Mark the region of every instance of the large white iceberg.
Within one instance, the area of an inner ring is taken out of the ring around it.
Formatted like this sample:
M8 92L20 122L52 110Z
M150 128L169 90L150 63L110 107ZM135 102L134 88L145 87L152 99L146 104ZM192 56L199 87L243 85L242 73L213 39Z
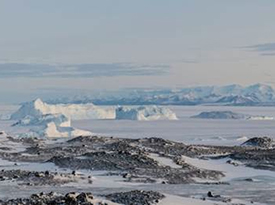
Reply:
M133 108L127 107L118 107L116 110L116 119L120 119L137 120L141 121L156 120L177 120L177 117L175 113L169 109L167 108L156 106L142 106L140 107L131 107Z
M91 104L48 104L44 102L40 99L31 102L25 103L24 103L18 111L11 115L11 119L14 120L20 120L28 116L39 117L49 114L55 115L56 114L62 114L68 118L73 120L94 119L114 119L115 117L115 113L113 109L103 109L96 106L90 103Z
M43 102L39 99L28 103L23 104L21 108L18 111L11 115L11 120L18 120L13 126L26 126L30 128L30 132L21 136L49 137L66 137L87 136L93 134L87 131L76 129L71 126L71 118L78 119L85 119L90 118L102 117L103 111L100 109L96 109L96 107L92 105L62 105L64 104L56 105L50 105ZM95 110L99 111L98 113L90 110ZM87 112L85 115L85 111Z

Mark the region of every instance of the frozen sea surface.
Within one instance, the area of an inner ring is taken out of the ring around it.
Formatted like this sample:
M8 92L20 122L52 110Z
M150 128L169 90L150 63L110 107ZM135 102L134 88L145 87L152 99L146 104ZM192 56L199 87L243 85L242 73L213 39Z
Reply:
M191 117L205 111L231 111L251 115L275 117L275 107L239 107L217 106L169 106L178 116L179 120L175 121L164 120L156 121L145 121L123 120L81 120L73 121L71 125L77 128L90 131L96 134L128 138L159 137L176 141L193 144L208 144L231 145L240 144L248 138L258 136L269 136L275 139L275 120L222 120L200 119L189 118ZM26 128L20 127L10 127L15 122L2 119L0 122L0 130L3 130L10 134L16 134L26 132ZM4 105L0 105L0 116L5 116L17 110L19 106Z
M189 117L204 111L225 111L229 110L234 112L252 115L259 115L275 117L275 107L238 107L216 106L175 106L170 107L178 116L179 120L175 121L152 121L148 122L144 121L120 120L82 120L73 122L73 126L82 129L92 131L93 133L111 136L130 138L153 137L158 137L188 143L210 144L231 145L238 144L246 140L244 136L248 137L265 136L275 137L275 120L221 120L199 119L193 119Z

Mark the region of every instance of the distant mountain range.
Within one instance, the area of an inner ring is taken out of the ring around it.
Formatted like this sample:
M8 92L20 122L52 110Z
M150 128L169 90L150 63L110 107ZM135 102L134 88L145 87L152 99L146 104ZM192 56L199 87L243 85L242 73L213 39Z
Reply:
M271 86L261 84L257 84L245 87L234 84L235 85L219 86L205 86L185 88L174 90L165 89L161 90L128 90L124 92L116 93L102 97L80 96L69 98L65 98L48 101L50 103L89 103L91 102L98 105L172 105L195 105L206 104L221 105L244 106L275 106L275 92Z

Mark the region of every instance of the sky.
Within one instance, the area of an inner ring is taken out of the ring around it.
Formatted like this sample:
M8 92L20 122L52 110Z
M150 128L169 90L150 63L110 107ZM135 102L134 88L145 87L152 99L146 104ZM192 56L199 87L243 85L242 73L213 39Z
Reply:
M275 0L269 0L140 0L136 1L130 0L57 0L38 1L34 0L0 0L0 96L0 102L20 102L43 96L54 97L99 91L129 88L177 88L189 86L238 84L245 85L260 83L268 84L275 87Z

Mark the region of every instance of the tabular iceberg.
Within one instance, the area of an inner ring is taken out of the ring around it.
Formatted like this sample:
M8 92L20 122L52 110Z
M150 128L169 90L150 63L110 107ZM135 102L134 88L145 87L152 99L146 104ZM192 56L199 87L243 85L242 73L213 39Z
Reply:
M167 108L155 106L143 106L134 108L124 107L118 107L116 110L116 119L120 119L137 120L143 121L154 120L177 120L177 117L175 113L169 109Z
M68 118L73 120L94 119L113 119L115 118L115 114L113 109L103 109L96 106L91 103L87 104L54 104L56 105L44 103L41 99L37 99L37 100L23 104L21 108L11 116L12 121L13 120L20 120L27 116L41 117L42 115L53 114L62 114Z

